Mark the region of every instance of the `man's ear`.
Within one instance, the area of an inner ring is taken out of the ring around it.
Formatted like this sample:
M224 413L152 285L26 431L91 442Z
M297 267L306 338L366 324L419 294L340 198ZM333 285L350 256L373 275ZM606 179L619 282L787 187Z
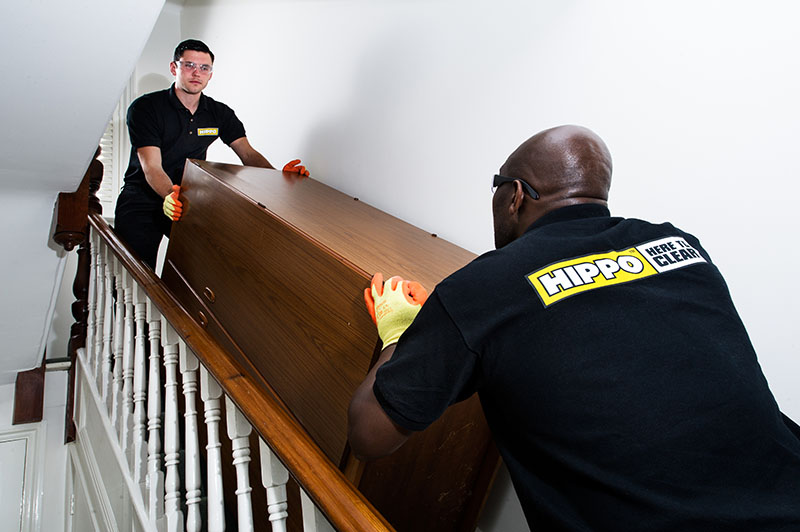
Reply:
M169 69L170 67L170 71L173 77L177 75L176 74L177 65L175 61L171 61L170 64Z
M524 191L520 181L516 180L511 183L514 187L514 190L509 207L509 212L513 214L517 214L521 208L524 200Z

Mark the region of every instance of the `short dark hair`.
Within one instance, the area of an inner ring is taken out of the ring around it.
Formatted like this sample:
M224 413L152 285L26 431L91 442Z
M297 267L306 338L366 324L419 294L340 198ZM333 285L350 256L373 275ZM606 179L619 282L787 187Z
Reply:
M174 52L173 60L176 61L180 60L184 52L188 50L196 51L206 53L210 55L212 64L214 61L214 55L206 44L201 41L193 39L189 39L179 43Z

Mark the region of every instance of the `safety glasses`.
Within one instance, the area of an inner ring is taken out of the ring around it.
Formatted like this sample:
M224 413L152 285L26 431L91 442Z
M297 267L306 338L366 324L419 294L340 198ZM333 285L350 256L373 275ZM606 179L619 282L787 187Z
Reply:
M523 189L532 199L537 200L539 199L539 195L537 191L531 187L528 183L521 179L517 178L513 178L500 175L494 175L492 186L492 192L494 193L499 186L505 183L518 181L522 184Z

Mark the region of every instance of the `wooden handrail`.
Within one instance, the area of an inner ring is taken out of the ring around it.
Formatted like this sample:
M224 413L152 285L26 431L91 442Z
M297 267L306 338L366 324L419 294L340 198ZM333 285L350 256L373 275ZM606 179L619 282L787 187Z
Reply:
M241 411L254 428L336 529L359 532L395 530L390 525L326 456L294 418L286 412L272 390L264 389L264 384L253 379L238 364L192 317L148 266L135 257L98 213L89 213L89 222L147 295Z

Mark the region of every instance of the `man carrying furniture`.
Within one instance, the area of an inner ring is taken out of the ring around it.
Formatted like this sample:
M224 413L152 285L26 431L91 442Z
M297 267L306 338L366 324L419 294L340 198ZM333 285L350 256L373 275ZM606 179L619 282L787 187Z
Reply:
M612 159L602 139L584 127L562 126L537 133L513 152L494 178L493 216L496 250L482 255L438 284L430 296L417 283L376 274L364 295L384 345L379 360L356 391L349 409L349 440L355 455L369 460L393 452L415 431L423 430L453 404L477 392L495 440L507 466L530 527L535 530L800 531L800 428L779 411L721 274L696 237L673 226L611 216L607 205Z
M130 161L124 180L124 186L117 201L114 227L119 236L154 270L161 236L169 236L172 221L180 220L182 205L178 198L185 161L190 158L205 160L208 146L219 137L232 148L244 165L267 168L274 168L267 159L250 145L243 125L232 109L202 93L213 75L214 54L203 42L191 39L181 42L176 48L169 69L175 81L169 89L146 94L136 99L128 108L127 121L132 147ZM308 171L296 159L284 166L283 171L308 175Z

